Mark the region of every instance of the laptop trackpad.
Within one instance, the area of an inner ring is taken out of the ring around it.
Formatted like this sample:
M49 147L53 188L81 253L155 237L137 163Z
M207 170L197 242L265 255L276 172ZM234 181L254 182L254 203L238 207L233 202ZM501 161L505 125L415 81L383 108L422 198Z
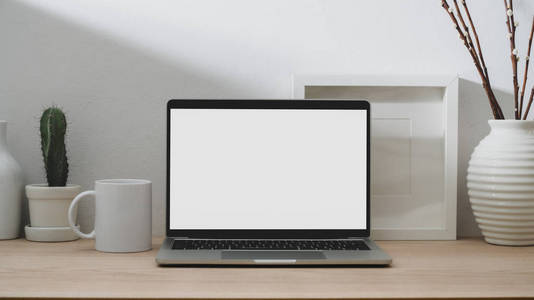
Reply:
M325 259L324 254L320 251L259 251L249 251L238 250L234 251L222 251L222 259L241 259L264 260L280 260L319 259Z

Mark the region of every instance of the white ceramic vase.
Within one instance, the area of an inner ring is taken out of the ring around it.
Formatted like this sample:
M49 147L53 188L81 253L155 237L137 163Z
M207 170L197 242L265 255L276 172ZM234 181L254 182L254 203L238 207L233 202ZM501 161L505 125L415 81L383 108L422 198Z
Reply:
M490 120L489 124L491 128L490 134L480 141L471 156L468 169L467 182L469 198L475 218L486 242L493 244L519 246L534 245L534 121L508 120Z
M21 208L23 193L23 178L21 168L7 149L7 122L0 120L0 240L5 239L13 239L18 237L21 219Z

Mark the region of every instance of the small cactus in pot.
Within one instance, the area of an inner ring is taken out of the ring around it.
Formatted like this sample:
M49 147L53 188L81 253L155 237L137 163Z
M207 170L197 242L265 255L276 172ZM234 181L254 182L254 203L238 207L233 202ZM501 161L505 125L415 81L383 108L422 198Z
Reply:
M81 187L78 185L67 184L69 169L66 147L65 143L67 131L67 124L66 117L62 110L55 105L44 110L40 119L41 150L47 182L46 184L31 184L26 186L26 194L28 198L30 217L30 224L25 227L26 238L33 241L67 241L74 240L78 238L70 228L68 221L67 214L70 204L75 196L80 193ZM50 229L50 233L45 232Z
M66 154L65 138L66 134L67 124L65 115L61 109L57 107L50 107L43 112L40 123L41 147L48 185L49 186L66 186L68 175L68 160Z

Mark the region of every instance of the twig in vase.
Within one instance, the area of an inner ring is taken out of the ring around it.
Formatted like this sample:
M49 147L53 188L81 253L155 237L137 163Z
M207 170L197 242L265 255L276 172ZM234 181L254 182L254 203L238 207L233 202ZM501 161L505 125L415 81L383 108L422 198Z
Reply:
M475 38L476 45L478 50L478 54L484 71L484 74L488 80L489 82L489 76L483 56L482 51L481 49L478 35L470 14L468 7L465 0L462 0L462 4L465 12L468 19Z
M465 0L460 1L462 4L472 30L475 40L478 51L478 55L486 78L489 90L491 93L491 100L496 103L497 103L497 101L495 95L494 95L492 90L489 76L481 48L479 39L478 34L474 25L472 18ZM500 112L503 118L502 112Z
M523 81L520 99L520 110L519 108L520 116L523 112L523 102L525 90L525 88L527 80L528 69L529 65L531 48L534 31L534 17L533 17L530 35L529 38L527 54L525 58L525 68ZM527 108L523 116L523 121L524 119L525 121L528 114L528 109Z
M473 54L476 58L478 62L481 66L483 69L483 74L484 74L486 78L488 78L480 59L480 55L476 52L475 47L473 43L469 29L469 28L464 21L463 17L460 11L460 9L458 5L457 0L453 0L457 13L458 19L460 22L462 26L464 31L463 32L464 35L467 39L468 47L468 51L473 52ZM463 3L464 3L465 6L465 0Z
M455 0L453 0L457 9L458 16L464 27L465 33L460 27L458 21L456 17L453 12L453 10L448 4L446 0L442 0L442 6L447 12L455 26L455 28L458 32L464 44L471 56L474 62L476 68L481 78L483 87L485 90L495 119L504 119L504 116L500 107L491 88L487 74L487 69L484 70L481 65L481 61L478 54L474 49L474 46L467 27L464 22L457 4ZM470 22L474 32L475 30L469 15ZM464 0L463 1L464 8L467 7ZM480 53L482 53L480 47L478 47Z
M533 101L534 93L534 86L531 91L530 96L527 107L526 108L525 113L523 117L523 120L526 120L526 118L528 115L528 113L530 109L531 105Z
M517 76L517 64L518 52L515 45L515 39L516 25L514 21L513 0L505 0L504 1L507 18L506 22L509 34L511 54L510 56L512 63L513 75L514 97L514 116L516 120L520 119L520 115L518 107L518 98L519 86Z
M483 73L486 79L486 83L488 87L489 94L488 95L490 102L497 103L496 97L493 93L486 65L484 60L482 51L480 46L480 42L473 22L467 5L465 0L461 0L465 13L468 19L474 35L478 52L475 48L469 29L465 22L459 7L457 0L453 0L457 13L459 21L462 25L464 30L464 34L467 38L469 45L469 51L473 53L482 69ZM502 111L498 112L502 115ZM501 117L504 118L504 116Z

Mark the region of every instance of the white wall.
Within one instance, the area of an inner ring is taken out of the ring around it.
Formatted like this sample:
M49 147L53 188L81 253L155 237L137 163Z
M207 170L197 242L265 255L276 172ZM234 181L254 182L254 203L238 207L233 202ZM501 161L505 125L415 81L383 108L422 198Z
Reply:
M0 3L0 118L9 121L8 139L13 153L24 169L28 183L44 182L44 175L40 158L37 120L43 107L52 103L62 106L68 112L69 130L70 182L82 184L84 188L91 188L93 180L100 178L135 177L151 179L154 183L154 234L164 234L164 103L171 98L289 98L291 94L291 74L459 74L463 78L479 82L474 68L439 1L418 0L402 1L271 0L103 1L69 1L7 0ZM507 90L511 89L511 72L502 1L469 0L494 86ZM461 86L471 88L461 93L460 176L473 146L487 129L483 121L489 117L489 110L479 86L466 81ZM519 52L524 55L530 19L534 11L534 3L515 1L516 17L519 21ZM459 234L464 235L478 234L467 203L464 189L459 189ZM91 204L82 204L80 220L83 228L88 229L93 221ZM472 105L478 101L482 107Z

